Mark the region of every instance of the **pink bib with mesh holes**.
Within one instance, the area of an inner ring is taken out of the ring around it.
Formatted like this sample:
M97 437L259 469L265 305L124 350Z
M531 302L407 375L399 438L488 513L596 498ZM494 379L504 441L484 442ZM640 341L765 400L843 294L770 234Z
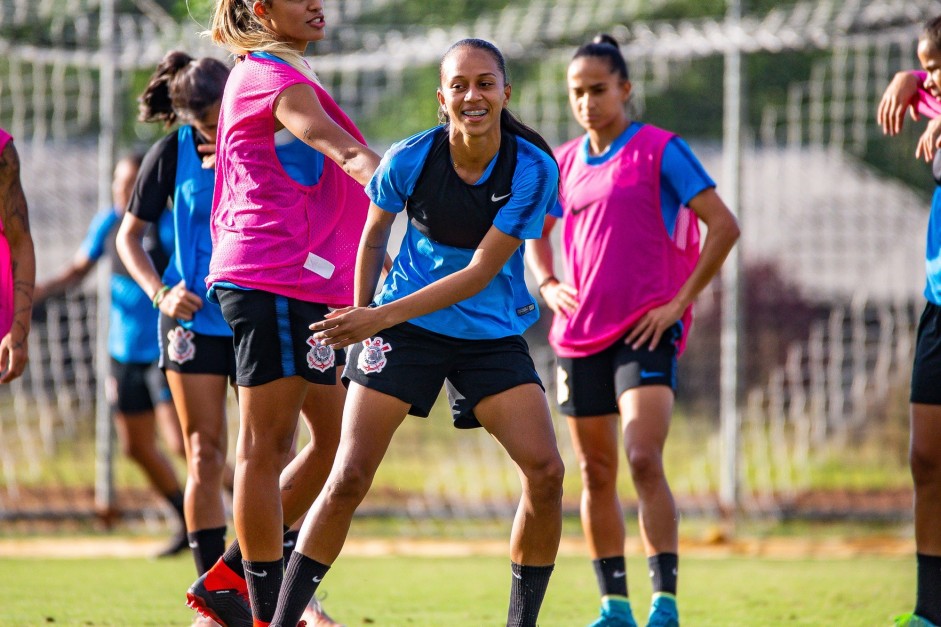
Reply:
M673 134L646 124L611 159L599 165L588 165L579 155L580 137L561 146L556 152L561 172L561 195L564 214L562 225L562 244L565 279L578 290L579 306L572 316L555 315L550 333L550 342L559 356L582 357L600 352L621 338L647 311L670 301L690 275L699 257L698 217L687 207L680 208L672 236L663 222L660 198L661 163L664 150ZM677 351L682 351L691 321L691 307L682 316L683 332Z
M13 298L14 294L12 270L12 257L9 244L6 238L2 216L0 214L0 338L6 335L12 326L13 314ZM5 131L0 128L0 154L12 137Z

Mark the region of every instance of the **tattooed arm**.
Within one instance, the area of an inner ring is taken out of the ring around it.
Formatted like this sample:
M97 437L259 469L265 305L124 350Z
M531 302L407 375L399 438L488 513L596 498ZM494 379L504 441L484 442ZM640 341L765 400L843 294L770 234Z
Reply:
M0 216L10 248L12 263L14 316L12 326L8 333L0 339L0 384L8 383L23 373L28 357L27 338L30 328L35 272L35 256L30 232L26 199L21 186L19 157L11 139L0 153Z

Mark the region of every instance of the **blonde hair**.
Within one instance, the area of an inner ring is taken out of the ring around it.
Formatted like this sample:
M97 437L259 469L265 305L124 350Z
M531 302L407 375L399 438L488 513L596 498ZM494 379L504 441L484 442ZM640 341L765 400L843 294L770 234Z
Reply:
M319 80L316 74L299 52L286 43L277 39L274 33L263 25L252 9L254 2L259 1L269 7L274 0L217 0L212 16L209 30L203 34L210 37L213 42L224 47L237 56L242 56L252 52L265 52L280 58L311 80L319 84Z

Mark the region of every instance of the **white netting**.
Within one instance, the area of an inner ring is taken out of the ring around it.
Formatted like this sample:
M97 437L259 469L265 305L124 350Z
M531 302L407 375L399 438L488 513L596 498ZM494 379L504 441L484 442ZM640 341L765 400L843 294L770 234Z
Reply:
M670 97L704 102L700 120L680 120L692 128L718 127L722 111L710 106L721 91L721 64L704 65L734 46L751 56L804 65L808 70L761 107L760 122L749 130L743 156L743 253L746 264L771 264L812 306L826 311L805 328L745 400L743 475L752 507L778 508L781 494L794 494L808 485L813 464L838 446L849 446L862 424L885 415L898 404L910 361L912 324L922 282L926 199L904 184L888 179L862 160L879 131L872 119L881 90L896 69L912 66L919 22L941 11L941 2L871 0L797 2L735 24L720 16L692 20L644 22L637 15L670 5L668 1L542 0L515 3L467 23L445 26L360 25L356 20L381 10L394 12L397 1L345 2L311 62L328 89L379 148L435 122L407 117L417 88L431 101L439 56L456 39L472 36L493 40L506 54L514 84L513 109L554 144L580 133L568 110L563 77L573 48L601 30L619 37L631 68L634 110L654 124L669 114ZM41 278L72 256L97 206L98 69L105 54L113 55L119 68L117 89L127 109L134 72L149 72L169 48L180 47L195 55L225 56L196 33L203 27L190 19L178 25L156 0L126 2L117 16L116 50L99 50L100 0L1 0L0 11L0 124L13 132L21 149ZM93 432L94 295L86 293L54 305L32 335L33 360L28 377L0 394L0 510L17 511L21 487L51 474L62 485L88 484L87 456L62 465L63 450ZM426 477L387 477L389 504L416 517L506 512L517 491L515 472L485 434L456 434L438 455L424 428L410 426L389 455L395 459L424 454ZM688 468L674 480L680 497L709 506L717 481L717 427L705 416L710 434L688 457ZM720 149L706 134L687 137L722 190ZM683 375L711 394L716 388L717 352ZM553 376L541 326L530 338L551 395ZM698 305L701 320L714 316L713 292L706 293ZM562 424L559 435L572 480L577 473ZM681 80L695 87L678 91Z

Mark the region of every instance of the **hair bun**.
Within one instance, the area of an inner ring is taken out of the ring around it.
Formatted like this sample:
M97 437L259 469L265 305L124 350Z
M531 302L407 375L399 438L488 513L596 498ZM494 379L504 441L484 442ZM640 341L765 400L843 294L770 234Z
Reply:
M619 45L617 41L610 35L606 33L600 33L593 38L592 43L597 44L605 44L610 45L619 50Z

